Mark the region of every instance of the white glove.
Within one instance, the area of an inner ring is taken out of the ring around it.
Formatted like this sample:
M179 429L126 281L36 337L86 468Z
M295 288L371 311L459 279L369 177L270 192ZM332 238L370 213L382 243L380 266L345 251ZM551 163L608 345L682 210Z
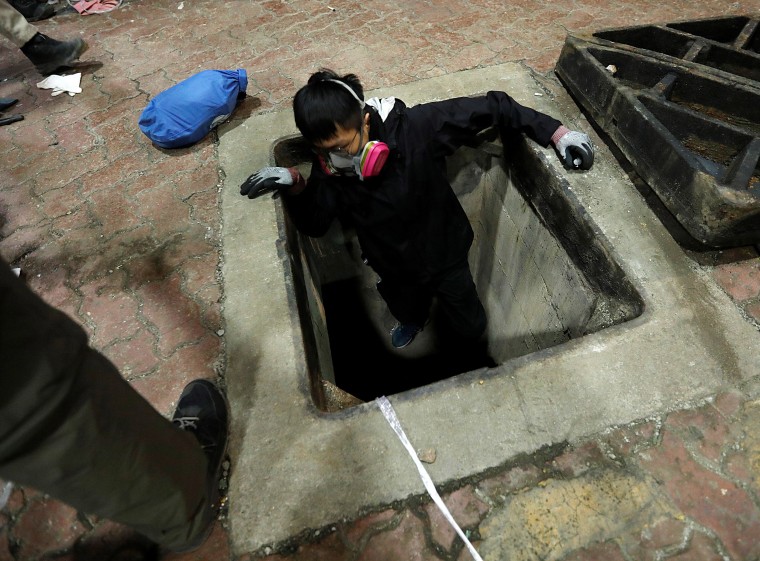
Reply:
M53 89L51 96L57 96L66 91L71 96L82 92L80 85L81 73L74 74L63 76L54 74L49 76L42 81L36 84L39 89Z
M300 175L295 168L273 167L265 167L248 177L240 187L240 194L252 199L273 191L276 198L280 189L285 189L294 185L294 182L300 179Z
M552 139L560 158L569 169L581 169L586 170L590 169L594 161L594 149L589 137L585 133L569 130L562 126L556 130Z

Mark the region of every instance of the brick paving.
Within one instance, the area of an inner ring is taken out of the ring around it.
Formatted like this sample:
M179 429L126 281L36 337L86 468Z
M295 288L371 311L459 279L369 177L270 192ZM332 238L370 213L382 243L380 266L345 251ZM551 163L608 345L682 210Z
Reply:
M133 386L162 413L169 415L184 383L197 377L223 380L225 362L220 261L219 171L215 133L189 149L168 151L155 148L139 131L136 120L150 97L203 68L245 68L249 74L249 96L232 118L286 108L293 93L319 65L359 73L368 89L447 74L469 68L519 61L542 75L551 72L567 32L590 32L599 28L758 12L757 1L630 1L574 0L560 4L526 0L504 3L491 0L364 3L299 1L156 1L129 1L110 14L81 17L68 11L37 26L56 39L81 35L91 44L83 59L82 94L54 96L34 86L40 78L19 51L6 41L0 42L0 96L20 99L13 111L24 114L26 120L0 129L0 254L24 271L33 290L84 325L94 346L113 360ZM571 446L552 448L446 491L447 503L477 545L485 534L502 549L486 552L485 558L574 560L759 560L760 554L760 406L756 385L748 384L676 413L617 428ZM425 496L353 521L342 521L276 550L232 556L223 520L203 548L190 554L163 556L175 560L379 560L383 559L464 560L469 556ZM0 561L155 559L153 548L130 530L74 510L31 489L16 489L0 517ZM760 327L760 259L754 247L698 256L702 267L729 294L748 321Z
M600 560L748 560L760 558L760 543L756 538L760 526L760 403L735 390L718 395L693 408L615 428L572 446L552 448L443 495L445 503L476 546L487 534L490 548L480 552L484 559L585 561ZM337 523L306 543L294 543L290 550L263 557L268 561L403 559L424 559L452 561L472 558L425 496L401 506L370 515L361 520Z

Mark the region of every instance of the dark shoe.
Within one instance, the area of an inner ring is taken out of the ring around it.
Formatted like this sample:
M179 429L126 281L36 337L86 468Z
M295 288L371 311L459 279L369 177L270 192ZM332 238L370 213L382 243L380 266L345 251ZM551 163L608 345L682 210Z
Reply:
M208 464L207 486L211 514L216 509L219 496L219 482L228 439L228 411L226 399L213 383L207 380L199 379L191 382L183 389L171 421L181 429L193 433L199 442L206 456ZM187 544L181 551L188 551L201 545L210 530L214 516L210 516L207 531L192 543Z
M40 2L36 0L10 0L10 4L30 22L38 21L49 18L55 14L55 10L54 7L46 2Z
M391 332L391 343L394 348L403 348L410 344L414 339L417 334L421 331L421 327L415 324L407 324L397 323Z
M66 41L58 41L38 32L34 37L20 49L34 65L41 74L46 75L52 74L59 68L71 65L87 48L86 42L79 38Z
M18 99L12 98L0 98L0 111L3 111L9 108L18 102Z
M220 473L222 461L226 450L228 431L228 410L225 398L213 383L207 380L199 379L189 383L183 390L172 418L172 422L183 430L191 432L198 440L208 460L208 477L215 477Z

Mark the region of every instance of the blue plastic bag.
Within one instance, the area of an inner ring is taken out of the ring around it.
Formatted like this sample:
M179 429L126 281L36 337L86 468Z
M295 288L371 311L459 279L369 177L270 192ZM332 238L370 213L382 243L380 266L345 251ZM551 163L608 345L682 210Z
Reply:
M240 93L245 93L247 85L247 75L244 69L236 70L205 70L182 81L155 96L148 104L141 114L138 124L143 133L156 145L163 148L178 148L191 145L202 139L217 125L227 119L234 109Z

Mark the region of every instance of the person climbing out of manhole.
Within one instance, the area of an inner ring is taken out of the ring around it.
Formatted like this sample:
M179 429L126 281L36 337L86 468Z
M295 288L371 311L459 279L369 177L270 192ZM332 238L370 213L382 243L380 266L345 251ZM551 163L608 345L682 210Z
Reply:
M306 182L296 168L266 167L249 176L241 186L241 194L252 199L269 192L284 193L283 201L298 230L314 238L326 234L334 218L355 229L365 259L381 279L376 287L397 322L390 334L392 346L399 349L410 344L426 323L434 297L460 351L468 345L480 346L486 327L486 313L476 291L467 258L474 235L470 223L447 178L445 158L462 145L475 142L478 133L493 126L498 127L507 147L506 140L522 133L544 147L552 144L566 167L590 169L595 153L588 135L565 128L559 120L521 105L504 92L494 91L475 97L462 97L407 107L402 100L391 97L364 100L363 87L355 73L341 76L326 68L314 73L293 98L295 124L314 152L310 176Z

